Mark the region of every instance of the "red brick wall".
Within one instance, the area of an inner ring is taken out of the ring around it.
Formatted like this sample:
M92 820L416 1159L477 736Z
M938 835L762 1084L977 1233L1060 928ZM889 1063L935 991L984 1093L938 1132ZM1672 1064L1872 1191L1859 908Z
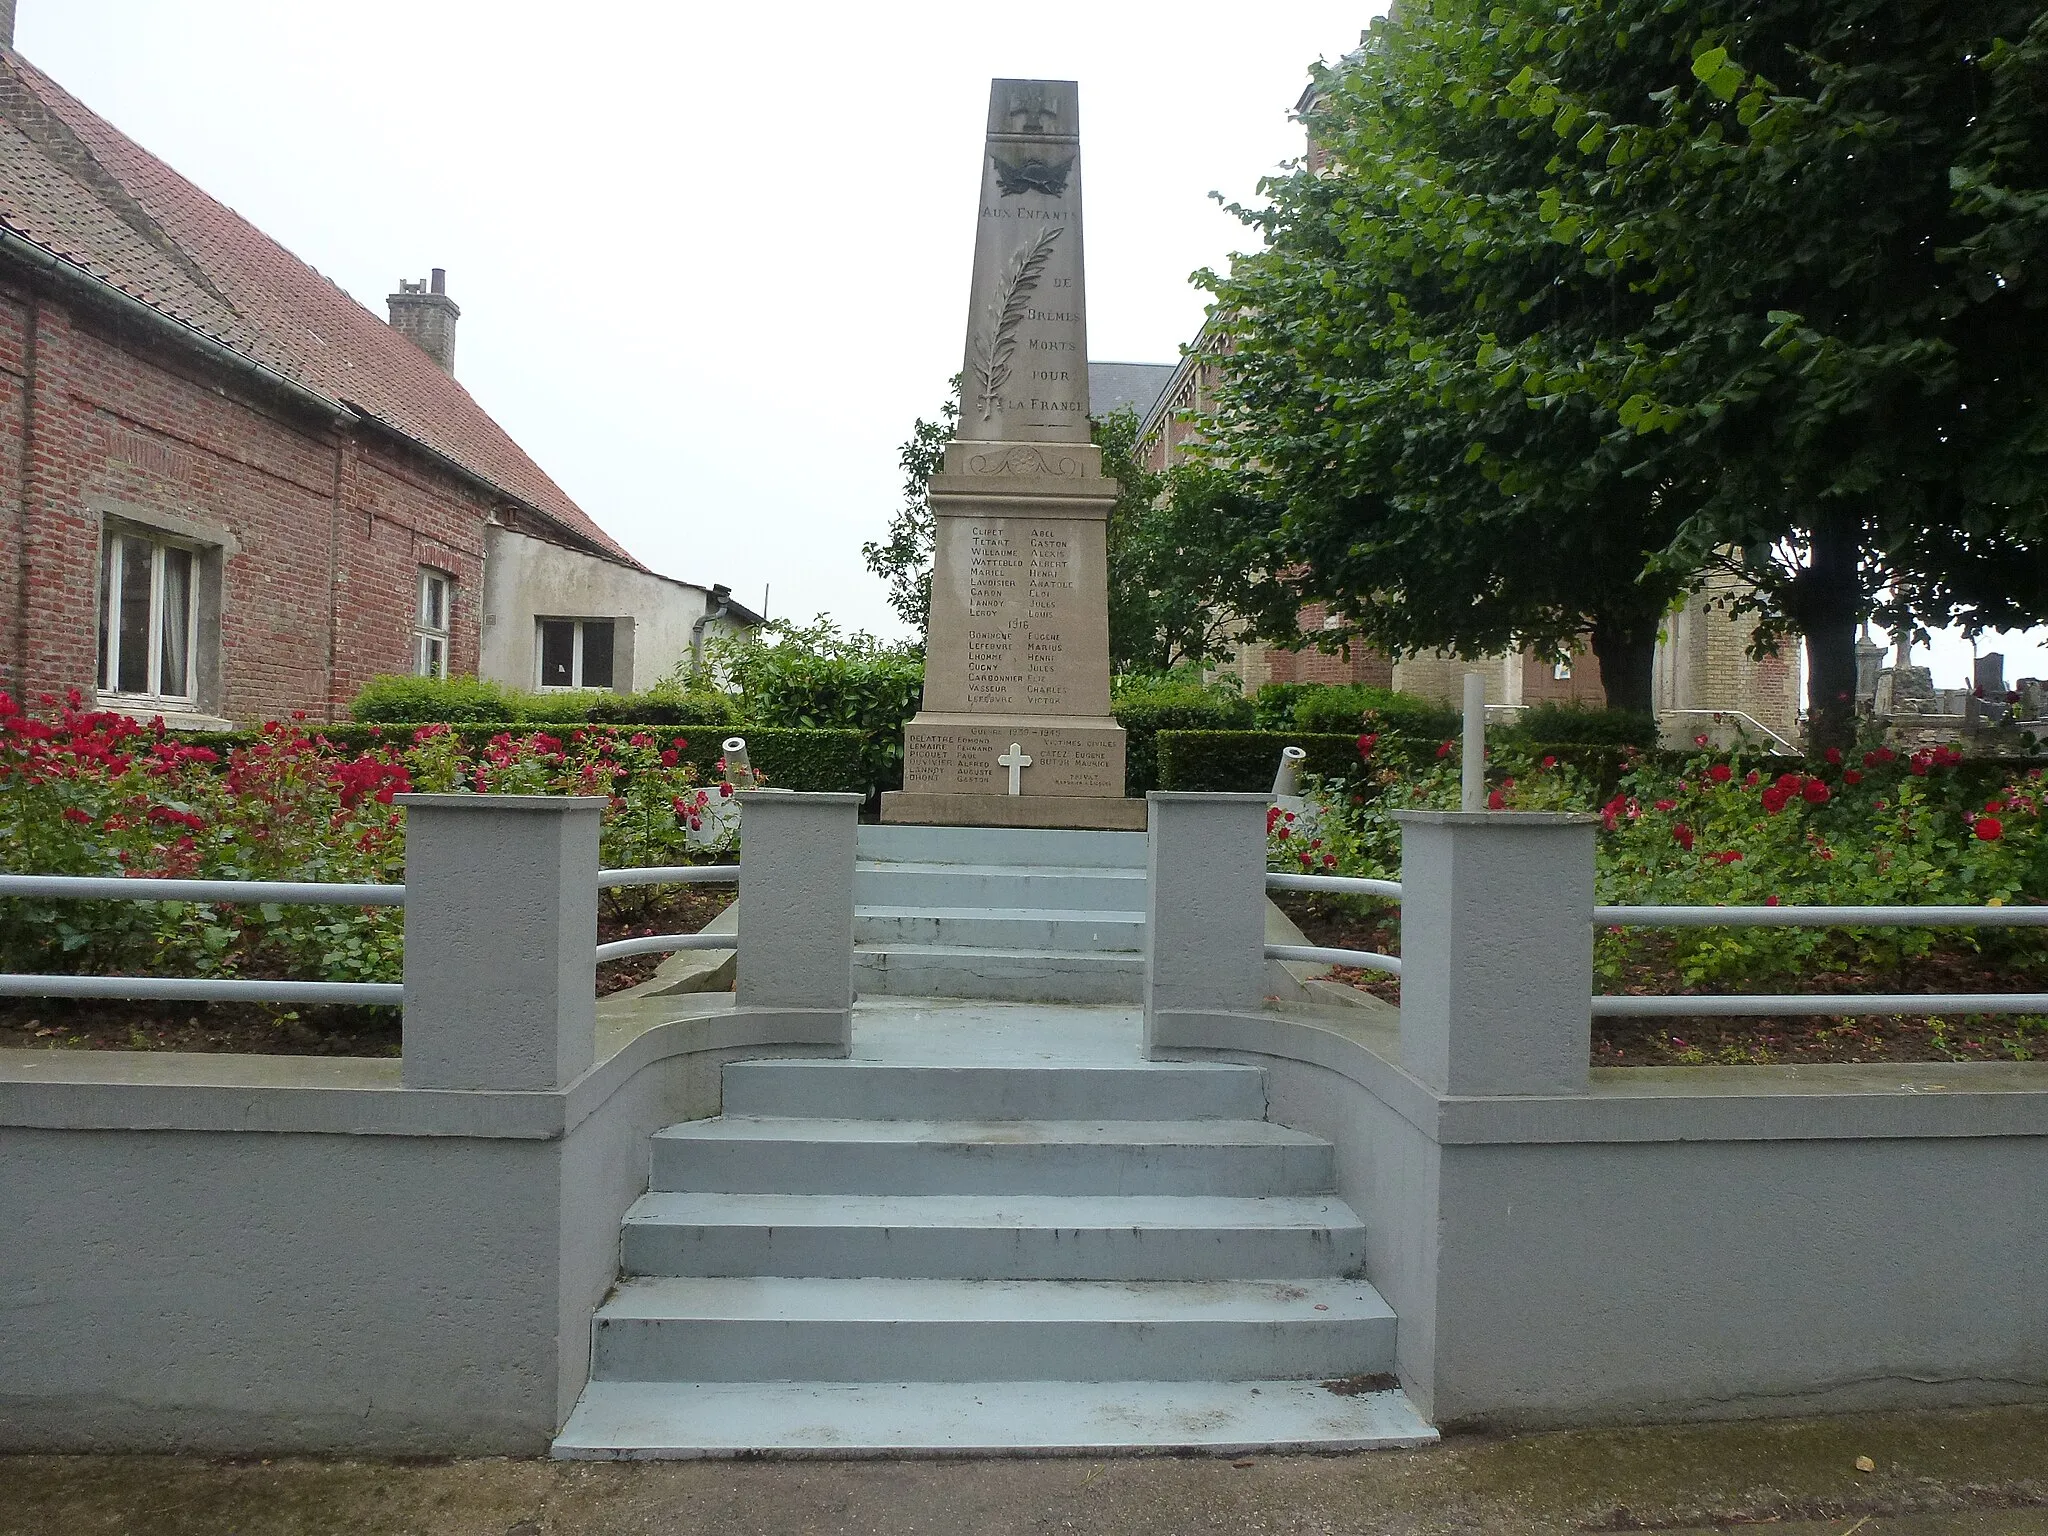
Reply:
M136 328L0 279L0 607L0 685L24 696L95 684L100 531L104 514L161 515L224 531L231 543L222 564L218 712L246 724L304 709L317 718L338 718L360 683L376 673L410 670L418 566L435 564L456 577L450 671L475 671L479 633L485 503L453 477L393 445L364 439L295 405L267 399L241 379Z

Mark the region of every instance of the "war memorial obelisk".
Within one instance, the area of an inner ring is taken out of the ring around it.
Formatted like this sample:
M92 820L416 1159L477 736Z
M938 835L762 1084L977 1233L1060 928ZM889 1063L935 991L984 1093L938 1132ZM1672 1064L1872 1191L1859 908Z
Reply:
M936 546L921 711L906 727L904 790L883 795L883 821L933 824L1143 829L1146 804L1124 797L1124 734L1109 713L1106 524L1116 491L1090 441L1077 90L1074 82L996 80L992 85L975 246L959 428L930 484Z

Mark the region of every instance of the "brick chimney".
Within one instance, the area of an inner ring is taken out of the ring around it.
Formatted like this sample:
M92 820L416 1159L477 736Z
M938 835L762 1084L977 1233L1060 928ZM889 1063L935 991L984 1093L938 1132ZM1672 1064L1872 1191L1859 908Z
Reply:
M445 293L445 269L433 268L429 280L400 282L398 292L387 296L390 324L423 350L444 371L452 375L459 307ZM0 6L7 6L10 0L0 0Z

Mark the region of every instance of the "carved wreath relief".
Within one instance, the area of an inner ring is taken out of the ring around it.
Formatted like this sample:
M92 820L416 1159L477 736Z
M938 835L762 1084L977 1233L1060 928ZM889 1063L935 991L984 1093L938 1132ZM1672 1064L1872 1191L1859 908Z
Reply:
M1018 332L1026 316L1029 298L1042 276L1063 226L1051 225L1043 229L1031 244L1020 249L989 310L988 325L976 363L976 383L981 397L981 420L989 420L1009 376Z

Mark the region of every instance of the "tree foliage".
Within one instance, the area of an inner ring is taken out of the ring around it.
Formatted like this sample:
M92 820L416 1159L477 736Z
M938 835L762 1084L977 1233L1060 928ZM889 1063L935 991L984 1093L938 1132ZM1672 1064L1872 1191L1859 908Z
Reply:
M2026 623L2048 611L2041 544L2044 491L2041 294L2048 33L2035 6L2010 0L1571 0L1441 1L1376 22L1360 52L1323 77L1308 126L1326 158L1266 184L1267 207L1241 211L1266 246L1208 284L1219 301L1212 356L1222 375L1211 433L1223 458L1257 474L1267 506L1261 627L1278 632L1295 599L1323 597L1355 632L1390 649L1556 645L1589 630L1615 703L1643 707L1657 618L1706 566L1726 562L1755 584L1761 643L1805 637L1822 735L1841 733L1856 621L1873 612L1909 625Z

